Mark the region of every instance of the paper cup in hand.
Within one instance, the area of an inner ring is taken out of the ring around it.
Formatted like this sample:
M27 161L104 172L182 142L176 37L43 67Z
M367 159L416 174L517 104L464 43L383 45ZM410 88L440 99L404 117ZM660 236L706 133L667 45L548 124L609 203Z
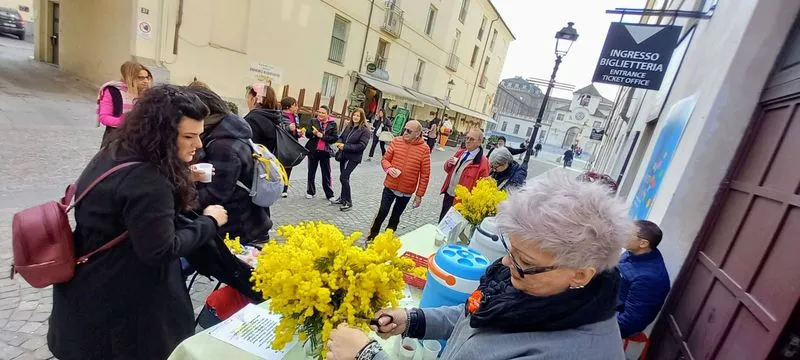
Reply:
M437 359L438 355L441 351L442 347L441 343L437 340L426 340L422 342L422 360L433 360Z
M213 170L213 165L208 163L200 163L193 165L193 169L198 172L202 172L203 176L200 181L200 182L204 183L208 183L212 182Z

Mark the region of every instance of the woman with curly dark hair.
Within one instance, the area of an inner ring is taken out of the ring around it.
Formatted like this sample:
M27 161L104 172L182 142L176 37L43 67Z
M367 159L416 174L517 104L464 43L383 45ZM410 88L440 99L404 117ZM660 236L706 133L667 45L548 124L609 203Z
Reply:
M194 333L193 307L182 277L179 259L212 240L218 228L227 222L227 212L221 206L213 205L205 208L202 215L189 222L178 213L192 209L197 195L188 165L201 145L200 135L209 110L198 97L177 86L164 85L149 89L126 116L126 120L84 170L77 184L77 193L82 193L95 178L115 166L129 161L138 163L115 172L91 190L75 209L76 228L74 235L76 253L83 254L96 249L126 231L128 235L120 244L95 256L87 263L78 265L72 281L53 286L53 308L49 323L48 340L49 349L58 359L165 359L180 342Z

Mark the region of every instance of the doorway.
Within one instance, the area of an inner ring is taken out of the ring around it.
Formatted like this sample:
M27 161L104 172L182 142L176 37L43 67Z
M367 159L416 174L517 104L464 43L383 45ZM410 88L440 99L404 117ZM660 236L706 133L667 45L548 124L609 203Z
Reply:
M59 63L59 32L60 14L60 10L59 3L54 2L50 2L50 24L48 37L50 46L49 52L50 56L50 62L56 65L60 64Z
M580 128L576 127L572 127L567 130L567 131L564 138L561 148L569 148L576 143L577 139L577 137L580 133Z

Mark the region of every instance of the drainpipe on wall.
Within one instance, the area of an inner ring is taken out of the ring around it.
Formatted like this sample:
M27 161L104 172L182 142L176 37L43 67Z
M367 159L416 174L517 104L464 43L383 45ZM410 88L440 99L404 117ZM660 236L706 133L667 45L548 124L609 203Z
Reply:
M369 14L366 29L365 37L363 43L358 72L361 73L363 69L364 59L367 42L370 30L372 17L373 13L375 0L371 0Z
M157 50L156 55L156 64L160 67L165 68L165 64L163 61L163 49L166 42L167 33L166 28L168 20L168 0L161 0L161 15L160 24L159 28L161 32L158 38Z
M178 51L179 36L180 28L181 27L183 18L184 0L179 0L178 15L176 21L174 37L173 42L173 55L177 55Z
M479 65L469 102L467 108L471 108L471 104L476 90L478 86L480 76L482 72L482 66L485 65L485 55L493 28L494 23L499 20L499 17L491 21L489 29L486 35L486 39L483 48L482 54L480 60Z

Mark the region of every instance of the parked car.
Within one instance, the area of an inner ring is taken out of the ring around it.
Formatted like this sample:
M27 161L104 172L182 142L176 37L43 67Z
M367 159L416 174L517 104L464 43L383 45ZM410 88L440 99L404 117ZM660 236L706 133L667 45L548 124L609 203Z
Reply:
M24 40L25 34L24 23L20 14L17 10L13 9L0 7L0 34L7 34L15 36L21 40Z

